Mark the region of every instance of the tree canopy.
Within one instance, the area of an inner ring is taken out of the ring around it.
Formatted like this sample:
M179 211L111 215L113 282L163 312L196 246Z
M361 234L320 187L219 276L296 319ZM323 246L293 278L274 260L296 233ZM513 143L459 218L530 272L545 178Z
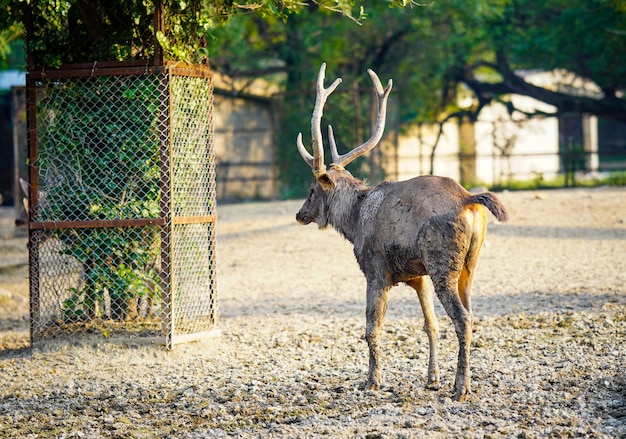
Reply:
M620 54L626 53L626 3L620 0L549 0L539 3L528 0L479 0L472 2L458 0L412 3L410 7L399 8L385 2L368 0L361 2L368 16L358 24L316 7L309 7L295 15L289 14L286 21L253 15L236 16L215 32L208 45L213 69L235 78L254 78L262 76L281 85L285 95L279 146L282 180L291 181L293 186L306 185L298 180L303 169L298 168L299 159L293 145L297 133L307 129L313 98L297 99L292 95L312 90L317 70L322 62L328 62L327 74L333 77L340 76L345 80L336 93L360 87L364 92L368 87L366 69L373 68L385 82L389 77L394 79L393 99L397 99L401 122L418 123L442 123L453 118L475 120L483 108L493 102L501 102L516 117L546 116L545 112L529 114L513 106L512 94L529 96L553 106L553 116L565 113L589 113L612 119L626 120L625 78L626 60ZM331 104L340 107L339 116L328 115L333 124L344 123L346 128L336 127L335 133L356 131L354 113L359 111L358 105L341 103L335 95ZM533 82L531 73L551 74L550 83ZM343 138L343 145L356 145L361 139ZM232 84L247 84L245 80Z
M495 100L504 100L511 93L529 96L552 105L560 112L584 112L620 119L626 119L626 101L623 96L626 78L626 3L619 0L549 0L540 4L526 0L482 0L471 2L454 0L407 8L392 8L384 2L368 1L362 2L369 16L359 25L313 8L284 22L252 16L237 17L217 32L212 44L212 66L232 76L251 76L285 71L292 82L299 77L305 82L314 76L316 67L324 60L347 77L355 77L370 67L385 76L393 77L401 92L404 119L433 120L461 111L474 117L487 104ZM554 72L550 88L528 82L526 72ZM463 109L458 106L460 92L474 98L472 105ZM585 92L578 86L585 83L597 85Z
M206 38L210 38L215 30L226 23L230 18L242 14L254 14L260 17L285 20L288 15L297 14L307 8L318 8L347 18L357 22L366 16L363 8L351 0L311 0L304 2L297 0L262 0L235 2L231 0L136 0L120 1L98 0L0 0L0 54L0 58L6 57L9 41L21 36L15 25L20 23L27 32L28 49L33 56L32 63L41 66L56 66L72 62L143 59L153 56L155 35L169 60L199 64L207 61ZM390 5L406 5L410 0L386 0Z
M409 120L436 120L460 112L475 117L483 106L494 100L503 100L512 93L530 96L555 106L559 112L586 112L619 119L626 119L626 101L623 95L626 79L626 3L621 0L552 0L538 3L527 0L480 0L470 3L460 0L427 3L405 0L367 1L337 0L264 0L237 2L230 0L157 0L153 1L67 0L0 0L0 58L6 58L11 41L20 36L18 23L32 23L29 47L37 65L57 66L68 62L146 58L153 55L155 27L154 13L159 4L163 12L163 30L156 35L168 59L196 63L209 62L214 69L235 77L264 77L282 84L286 90L305 89L320 63L325 61L347 79L361 78L366 68L372 68L384 76L393 77L401 91L403 118ZM558 72L550 89L531 83L523 73L531 71ZM474 97L473 105L463 108L458 106L460 92ZM573 90L575 81L595 84L598 90ZM268 76L282 71L283 76Z
M236 85L261 77L280 86L285 95L279 154L285 173L298 174L299 169L291 170L299 158L291 156L297 132L306 128L312 102L301 93L310 91L320 63L328 62L328 74L345 78L338 92L368 90L366 69L373 68L383 80L394 78L394 94L403 122L439 122L455 118L476 119L483 108L493 102L503 102L511 114L534 116L514 107L510 94L529 96L553 106L553 115L573 112L626 121L626 58L626 3L622 0L478 0L471 2L460 0L421 2L413 0L306 0L264 0L235 2L231 0L89 0L0 0L0 58L6 54L7 43L17 36L15 23L37 22L27 40L36 64L52 66L85 60L144 59L153 56L155 34L168 60L210 64L213 70L236 79ZM346 114L361 110L356 102L338 103L348 124L355 124ZM164 30L155 29L155 1L162 5ZM531 73L552 74L550 82L533 82ZM25 6L31 5L36 17L28 17Z

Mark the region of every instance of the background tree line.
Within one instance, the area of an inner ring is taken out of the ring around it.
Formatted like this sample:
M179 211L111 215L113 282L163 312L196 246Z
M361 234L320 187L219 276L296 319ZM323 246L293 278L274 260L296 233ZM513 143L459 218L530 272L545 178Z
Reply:
M571 112L588 113L611 119L626 120L626 100L623 95L626 78L626 3L622 0L550 0L540 3L523 0L436 1L429 3L401 0L388 1L312 0L303 3L295 0L265 0L237 3L230 0L199 0L179 1L162 0L167 31L156 35L167 59L196 63L209 63L213 69L241 82L261 77L280 86L284 96L281 127L278 149L282 179L287 193L291 187L302 187L303 168L293 142L299 130L306 132L313 101L300 93L310 90L321 61L329 64L328 75L344 77L343 89L370 89L365 70L372 67L382 79L393 78L401 123L442 122L455 118L474 120L485 106L495 101L504 103L511 113L518 111L507 97L511 93L529 96L556 107L555 115ZM37 64L57 65L84 60L144 58L152 56L155 2L134 1L36 0L4 0L0 18L0 53L6 60L13 40L21 36L19 24L28 20L24 6L30 3L44 22L38 22L27 41ZM553 86L548 88L528 82L522 72L530 71L556 72ZM591 81L598 88L585 94L573 88L580 79ZM360 111L347 101L340 112L350 125L349 111ZM344 138L342 144L346 148L360 139ZM233 88L233 93L247 91Z

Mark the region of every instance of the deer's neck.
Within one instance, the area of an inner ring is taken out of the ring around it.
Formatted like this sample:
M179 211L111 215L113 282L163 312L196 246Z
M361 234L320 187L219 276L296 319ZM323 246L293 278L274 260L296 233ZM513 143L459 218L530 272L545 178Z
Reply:
M357 187L337 187L329 197L328 202L328 221L330 225L340 233L349 241L353 243L358 232L360 211L363 201L371 189L364 185Z

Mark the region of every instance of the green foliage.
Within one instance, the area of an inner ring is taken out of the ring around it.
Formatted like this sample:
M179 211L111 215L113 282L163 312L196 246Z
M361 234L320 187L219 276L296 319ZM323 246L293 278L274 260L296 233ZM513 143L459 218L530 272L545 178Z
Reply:
M592 80L602 88L623 89L626 84L626 66L622 55L626 49L626 39L624 35L626 28L626 10L623 2L614 0L599 0L592 2L581 0L553 0L528 7L528 1L513 0L507 1L500 14L485 23L494 30L498 38L491 43L506 50L510 63L517 68L565 69L578 75Z
M626 172L622 171L623 172L613 172L609 174L609 175L606 179L606 184L613 186L626 186Z
M83 287L70 289L71 296L63 302L63 310L67 319L73 321L85 318L103 317L103 306L107 293L111 302L110 317L114 319L136 318L136 311L131 310L139 297L148 297L156 303L161 298L158 293L159 277L154 265L158 252L156 229L145 228L140 229L117 228L119 229L92 229L80 234L80 240L65 240L69 246L65 253L72 256L84 266Z
M160 188L158 114L158 93L154 76L119 79L104 77L71 80L49 84L47 96L38 105L40 187L46 191L36 218L41 221L81 221L136 218L154 218L160 216ZM72 295L63 303L67 318L98 317L107 294L111 301L112 318L126 318L131 316L129 306L141 296L157 299L158 272L156 268L159 252L157 227L104 229L59 230L55 236L65 244L64 252L82 264L84 275L82 287L71 290Z
M298 0L262 0L251 2L236 2L229 0L128 0L120 1L94 0L3 0L0 12L0 29L6 29L18 23L24 23L29 32L28 45L35 65L56 67L64 63L141 59L148 59L154 55L155 37L163 49L167 59L192 64L207 64L208 54L206 43L232 16L251 13L268 20L285 20L289 15L296 14L307 8L321 9L350 19L356 22L365 18L365 12L351 0L320 0L307 5ZM162 29L155 28L155 10L160 6ZM0 37L0 58L7 44ZM394 0L388 4L400 4L404 2ZM32 13L24 15L27 10Z
M6 28L0 30L0 70L24 68L26 59L25 55L23 42L22 38L23 34L21 24L16 23Z
M398 101L401 121L408 123L434 122L463 117L476 118L482 108L494 101L506 101L511 111L516 111L505 97L511 93L524 94L554 105L558 110L608 114L622 118L626 117L626 101L623 96L626 62L621 54L626 53L626 6L619 0L549 0L540 4L526 0L481 0L469 3L461 0L418 4L414 2L384 2L369 0L360 3L366 16L359 24L321 9L309 8L287 15L287 21L255 15L237 16L230 20L209 43L212 67L234 77L263 77L281 84L286 94L278 148L281 174L288 194L294 192L292 184L302 185L305 180L294 140L298 131L309 131L308 120L313 103L311 94L319 65L327 61L329 75L343 77L343 91L357 83L364 89L367 85L366 68L372 68L383 78L394 78L394 90L392 94ZM538 71L566 70L598 84L605 93L605 99L593 100L566 93L571 87L571 78L563 78L561 93L549 95L525 85L522 78L513 88L512 75L519 69ZM347 107L345 113L325 119L341 134L353 127L353 109ZM352 139L345 139L344 148L356 145ZM307 102L292 95L307 93ZM333 94L327 106L331 108L335 103Z
M26 18L28 49L32 54L35 65L56 67L65 63L119 60L144 59L153 55L153 19L154 7L152 3L141 0L133 0L122 2L111 2L107 0L98 0L87 2L83 0L38 0L31 3L31 27Z
M142 217L158 217L159 173L158 136L156 132L158 101L156 86L153 77L147 76L143 81L115 81L105 77L66 82L63 86L52 86L47 97L39 103L39 119L44 132L39 139L39 160L40 172L50 180L46 200L50 212L42 213L58 220L72 220L78 215L88 215L90 219Z

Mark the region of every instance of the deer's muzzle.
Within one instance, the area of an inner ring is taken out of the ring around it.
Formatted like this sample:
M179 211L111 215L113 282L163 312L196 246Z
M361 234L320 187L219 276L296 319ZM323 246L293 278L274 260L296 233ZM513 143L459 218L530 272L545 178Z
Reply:
M296 215L296 221L302 225L306 225L310 224L313 220L308 216L306 212L299 211Z

